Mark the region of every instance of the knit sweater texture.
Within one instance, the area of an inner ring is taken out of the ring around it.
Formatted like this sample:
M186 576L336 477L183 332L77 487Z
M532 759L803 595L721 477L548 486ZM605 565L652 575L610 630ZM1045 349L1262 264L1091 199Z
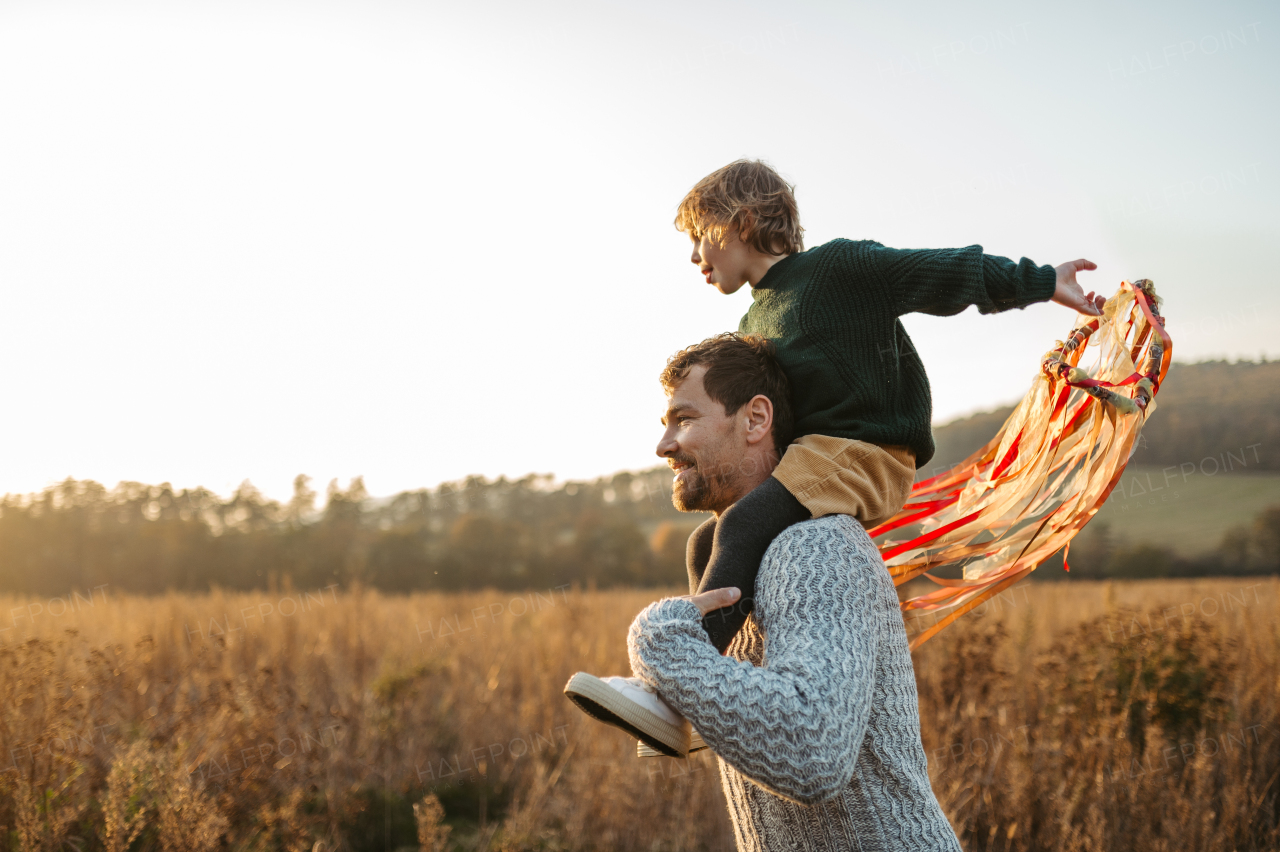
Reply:
M1055 268L984 254L980 245L951 249L892 249L877 242L839 239L778 260L752 289L753 302L738 330L770 337L792 385L796 435L819 434L912 448L919 469L935 455L931 427L931 393L924 366L899 318L914 311L947 317L974 305L985 315L1050 299L1056 288Z
M717 757L739 851L748 852L783 850L960 850L959 842L931 789L921 737L914 672L895 589L881 557L862 526L849 515L831 515L793 525L775 539L766 554L757 580L754 612L725 655L719 655L704 632L698 607L686 600L671 597L647 606L632 623L627 642L633 670L691 722Z

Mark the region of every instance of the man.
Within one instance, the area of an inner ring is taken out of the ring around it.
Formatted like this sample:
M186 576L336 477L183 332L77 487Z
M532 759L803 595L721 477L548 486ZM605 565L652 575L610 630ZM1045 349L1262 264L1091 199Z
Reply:
M632 667L639 680L617 678L593 698L566 688L579 706L634 733L646 728L628 721L632 708L660 714L661 703L646 702L649 688L685 717L717 756L739 849L960 850L960 845L931 790L921 738L914 674L895 589L878 551L858 522L847 515L831 515L791 525L769 548L758 574L752 618L722 657L703 628L703 617L737 602L737 588L657 601L637 615L627 636ZM677 471L672 499L680 510L723 512L770 475L777 463L790 416L785 377L765 338L728 333L686 349L672 358L663 377L669 400L658 452Z

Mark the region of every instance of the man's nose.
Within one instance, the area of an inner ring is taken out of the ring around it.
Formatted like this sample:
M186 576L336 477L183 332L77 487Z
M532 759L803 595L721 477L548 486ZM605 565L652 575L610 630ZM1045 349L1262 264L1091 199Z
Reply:
M678 443L674 439L670 431L663 435L656 448L656 453L659 457L668 458L674 455L678 450Z

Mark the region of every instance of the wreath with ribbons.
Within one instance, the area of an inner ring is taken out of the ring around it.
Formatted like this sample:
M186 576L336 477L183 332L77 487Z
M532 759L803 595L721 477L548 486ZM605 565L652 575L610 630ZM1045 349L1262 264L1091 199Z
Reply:
M1092 519L1118 483L1146 419L1155 411L1158 391L1169 370L1172 348L1152 281L1123 282L1098 317L1082 316L1069 335L1046 354L1028 393L990 441L951 470L915 484L907 503L896 516L868 531L876 541L897 587L922 576L940 587L900 602L911 632L913 650L972 609L1026 577L1047 558L1062 549L1064 570L1071 539ZM1097 358L1087 369L1079 365L1086 350L1096 350ZM948 567L962 575L954 579L935 575Z

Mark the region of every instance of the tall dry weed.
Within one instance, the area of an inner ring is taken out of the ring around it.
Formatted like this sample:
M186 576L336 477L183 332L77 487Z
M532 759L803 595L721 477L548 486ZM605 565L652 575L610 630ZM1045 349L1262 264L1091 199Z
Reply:
M156 752L147 743L138 741L123 748L112 764L107 780L107 795L103 810L102 843L106 852L124 852L149 829L157 845L166 852L207 852L220 844L228 828L228 821L219 811L216 804L182 767L180 757L164 751Z
M418 842L421 852L445 852L452 827L444 824L445 812L437 796L429 793L421 801L413 805L417 829Z
M166 781L164 789L157 797L156 807L158 832L161 848L168 852L206 852L218 846L228 827L228 821L219 811L215 803L204 795L202 790L188 778L173 772Z
M70 779L55 789L39 786L30 779L19 774L10 787L14 798L14 825L18 848L22 852L51 852L80 839L71 833L74 824L86 807L87 802L69 800L66 793L70 783Z
M103 843L105 852L126 852L147 826L149 790L155 782L148 775L151 768L148 749L144 743L136 742L127 748L113 761L107 780L107 795L103 810Z

